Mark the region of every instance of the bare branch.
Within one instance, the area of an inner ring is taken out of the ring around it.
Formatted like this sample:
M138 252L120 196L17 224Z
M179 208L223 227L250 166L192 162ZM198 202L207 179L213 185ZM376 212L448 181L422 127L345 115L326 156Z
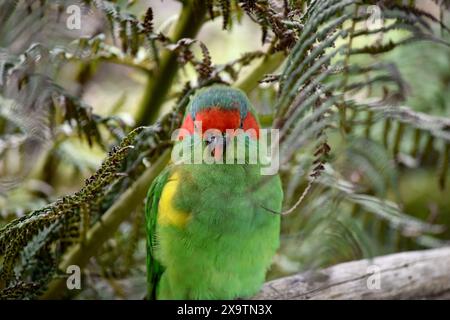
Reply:
M407 252L377 257L372 260L368 259L339 264L332 267L314 272L308 272L279 279L266 283L262 290L254 299L287 299L291 300L320 299L420 299L425 298L429 299L450 297L450 247L437 249ZM379 274L379 289L377 289L376 279Z

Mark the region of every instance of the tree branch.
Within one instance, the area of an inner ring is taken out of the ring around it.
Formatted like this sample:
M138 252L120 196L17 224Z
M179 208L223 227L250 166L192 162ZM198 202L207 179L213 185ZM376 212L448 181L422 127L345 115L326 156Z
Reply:
M296 300L315 299L423 299L450 298L450 247L444 248L400 253L377 257L372 260L368 259L339 264L316 272L308 272L271 281L265 284L262 290L254 299ZM376 289L377 276L380 286Z

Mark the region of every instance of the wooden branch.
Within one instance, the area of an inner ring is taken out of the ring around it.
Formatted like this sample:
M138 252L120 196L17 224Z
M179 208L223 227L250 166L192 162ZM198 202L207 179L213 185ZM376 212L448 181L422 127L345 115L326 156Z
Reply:
M316 299L450 299L450 247L437 249L406 252L368 259L339 264L332 267L314 272L308 272L275 280L265 284L262 290L254 299L287 299L291 300Z

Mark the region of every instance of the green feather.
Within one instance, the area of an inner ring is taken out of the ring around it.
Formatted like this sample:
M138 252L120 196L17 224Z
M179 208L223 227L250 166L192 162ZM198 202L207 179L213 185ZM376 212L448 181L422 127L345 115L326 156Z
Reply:
M156 260L154 252L157 241L156 234L156 229L158 206L162 191L167 181L169 174L169 170L167 167L153 182L148 191L145 206L146 227L147 233L147 271L148 299L156 299L156 293L157 285L164 270L163 266Z

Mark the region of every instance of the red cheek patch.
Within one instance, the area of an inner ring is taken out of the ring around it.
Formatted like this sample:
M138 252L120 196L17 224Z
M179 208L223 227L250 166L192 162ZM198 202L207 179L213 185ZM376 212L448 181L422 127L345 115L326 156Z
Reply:
M243 130L246 131L250 129L256 133L256 137L252 136L252 138L257 139L259 138L259 134L260 134L259 130L260 130L258 123L252 113L248 112L247 116L246 117L243 122Z
M179 129L184 129L179 132L178 138L179 140L183 140L185 136L189 135L187 134L192 135L194 132L194 123L190 114L188 114L185 119L181 128Z

